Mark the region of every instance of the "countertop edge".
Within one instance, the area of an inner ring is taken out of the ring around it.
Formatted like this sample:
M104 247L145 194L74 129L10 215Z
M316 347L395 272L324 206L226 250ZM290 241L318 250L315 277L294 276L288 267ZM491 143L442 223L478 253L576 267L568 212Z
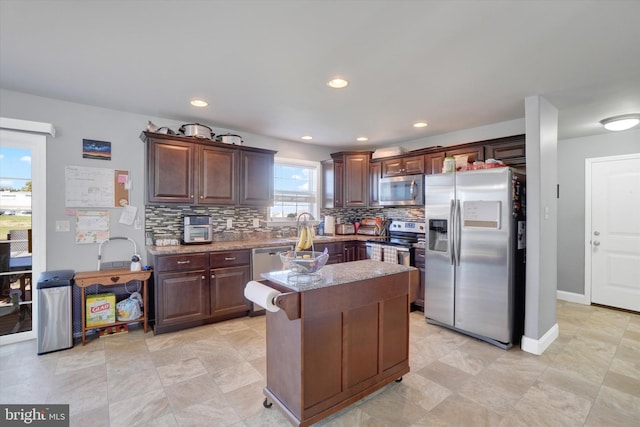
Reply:
M234 250L242 250L280 246L293 246L297 243L297 238L258 239L221 241L208 244L182 245L176 246L162 246L146 245L147 252L154 256L169 255L174 255L209 252L216 252ZM339 236L320 236L315 240L315 244L321 244L336 243L350 241L365 241L377 238L383 239L383 237L377 236L355 235L341 235Z

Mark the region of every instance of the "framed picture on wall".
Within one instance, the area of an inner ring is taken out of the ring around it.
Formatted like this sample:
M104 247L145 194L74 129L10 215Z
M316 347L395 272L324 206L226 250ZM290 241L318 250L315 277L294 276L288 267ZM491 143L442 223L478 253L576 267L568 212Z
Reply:
M83 139L82 152L84 158L90 159L107 160L111 160L111 142L86 139Z

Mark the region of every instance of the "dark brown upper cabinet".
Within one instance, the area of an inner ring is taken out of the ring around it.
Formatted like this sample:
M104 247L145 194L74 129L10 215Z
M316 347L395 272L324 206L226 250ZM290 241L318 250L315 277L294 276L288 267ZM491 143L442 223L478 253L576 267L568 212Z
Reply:
M526 167L526 156L525 135L518 135L513 137L501 138L485 142L485 158L488 159L492 158L494 159L503 161L506 165L516 167Z
M424 155L419 155L417 156L405 157L401 157L382 161L382 177L388 177L406 175L422 174L425 173Z
M150 204L228 205L259 206L269 206L273 203L274 158L276 151L225 144L193 138L144 132L144 140L147 145L146 202Z
M369 164L372 152L370 151L354 151L350 152L331 153L332 160L322 162L323 170L323 207L327 208L346 207L364 207L368 206L370 196L369 191Z

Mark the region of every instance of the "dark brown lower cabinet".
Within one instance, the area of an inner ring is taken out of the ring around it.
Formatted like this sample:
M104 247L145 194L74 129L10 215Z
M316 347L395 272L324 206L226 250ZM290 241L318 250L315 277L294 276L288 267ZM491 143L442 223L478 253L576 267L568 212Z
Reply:
M341 242L334 242L330 243L322 243L314 244L314 250L318 252L322 252L326 249L328 250L329 258L326 264L332 264L341 263L345 260L344 256L343 243Z
M415 248L415 266L419 271L419 279L417 289L417 296L415 300L412 304L412 307L421 311L424 311L425 282L425 248Z
M250 308L249 302L244 297L244 287L250 279L250 250L245 250L209 253L208 252L179 255L166 255L154 256L154 288L155 318L154 333L164 333L247 315Z
M215 318L225 317L230 315L241 314L246 315L250 308L249 302L244 296L244 290L246 283L250 281L251 270L249 266L242 266L238 267L234 267L211 269L211 283L210 287L211 291L211 315Z
M347 262L354 261L358 260L357 255L357 241L348 241L343 243L343 262Z
M268 401L275 403L295 426L308 426L349 405L409 372L409 288L415 278L409 271L392 275L300 292L292 292L291 297L299 306L297 317L292 318L283 310L267 313L267 385L264 391ZM268 281L267 285L284 292L292 291Z

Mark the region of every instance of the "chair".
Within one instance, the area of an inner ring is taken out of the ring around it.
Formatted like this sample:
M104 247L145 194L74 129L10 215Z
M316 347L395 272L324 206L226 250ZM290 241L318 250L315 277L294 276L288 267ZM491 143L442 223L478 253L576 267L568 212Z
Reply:
M10 230L7 237L11 242L11 253L18 256L31 252L30 247L31 240L30 237L30 230Z

